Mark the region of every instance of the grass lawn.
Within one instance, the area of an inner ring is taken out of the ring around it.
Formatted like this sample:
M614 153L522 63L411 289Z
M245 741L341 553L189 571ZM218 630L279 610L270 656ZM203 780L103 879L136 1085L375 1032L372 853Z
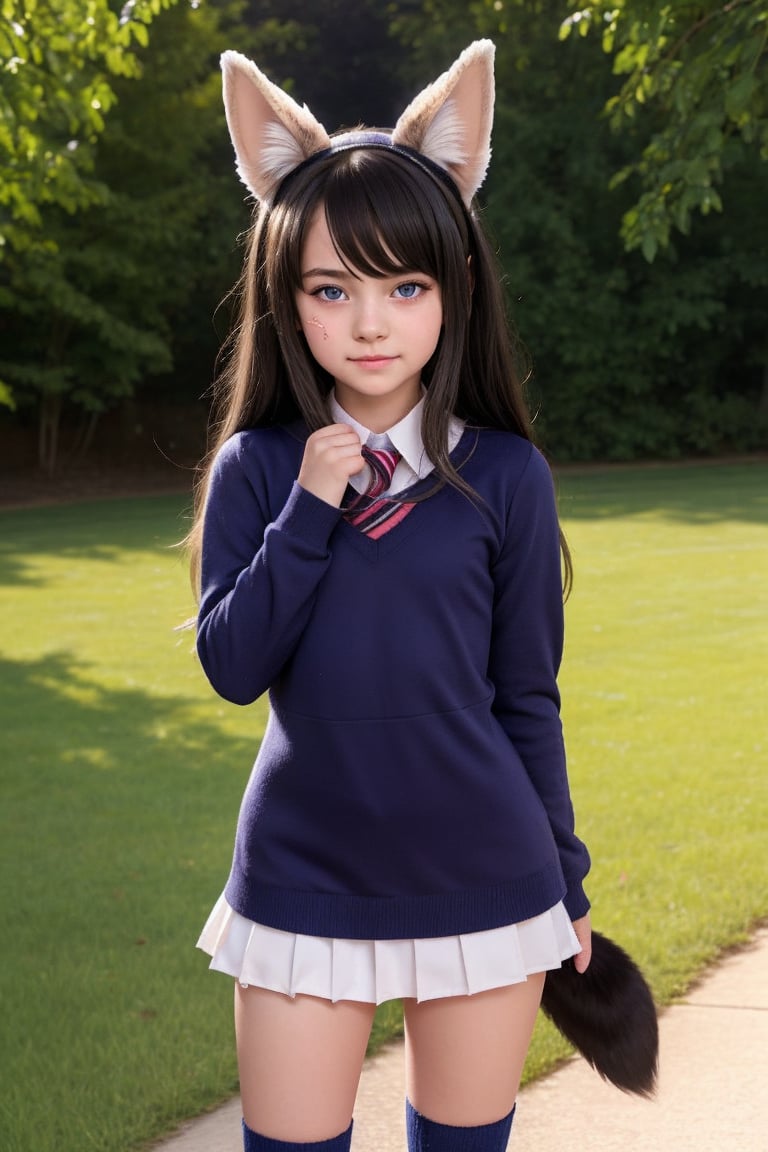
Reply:
M0 728L2 732L0 862L3 926L0 1146L5 1152L126 1152L236 1090L229 980L209 973L193 942L227 873L237 808L265 719L263 704L242 710L214 698L191 655L191 636L172 630L192 609L181 558L170 546L185 531L183 498L156 497L0 513ZM595 925L617 938L642 964L661 1003L673 999L721 948L739 941L768 911L768 860L765 843L768 785L765 715L766 653L768 649L768 468L763 464L623 469L561 478L561 509L575 560L576 586L568 607L568 642L562 682L573 791L581 831L595 858L589 888ZM543 1020L530 1053L528 1076L539 1074L567 1051ZM379 1019L384 1035L398 1027L397 1007L388 1006Z

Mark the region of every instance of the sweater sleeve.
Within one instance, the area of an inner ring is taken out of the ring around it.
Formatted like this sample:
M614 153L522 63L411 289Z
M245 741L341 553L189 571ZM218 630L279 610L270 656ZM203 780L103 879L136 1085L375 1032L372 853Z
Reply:
M204 517L201 571L201 598L198 616L197 649L204 671L219 695L236 704L250 704L270 687L293 652L311 615L319 583L332 560L328 540L341 515L340 510L313 496L294 481L285 504L277 517L270 522L264 485L243 452L236 436L222 448L213 466Z
M574 816L567 776L557 679L563 648L563 602L558 522L552 478L546 461L534 447L509 507L504 542L494 568L495 605L489 676L495 688L494 712L516 749L547 812L559 854L567 888L564 904L572 920L587 913L590 906L582 885L590 864L587 849L575 834Z

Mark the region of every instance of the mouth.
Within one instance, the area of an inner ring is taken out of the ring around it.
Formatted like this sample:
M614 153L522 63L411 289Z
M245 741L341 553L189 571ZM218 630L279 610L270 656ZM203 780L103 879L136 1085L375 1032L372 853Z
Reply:
M393 362L397 357L395 356L372 355L359 357L350 358L351 362L366 367L373 367L381 365L385 365Z

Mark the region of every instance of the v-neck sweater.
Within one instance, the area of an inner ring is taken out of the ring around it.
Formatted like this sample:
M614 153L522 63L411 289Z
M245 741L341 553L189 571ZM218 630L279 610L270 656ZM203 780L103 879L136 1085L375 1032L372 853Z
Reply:
M426 497L389 533L373 541L344 520L340 511L297 484L307 431L295 426L247 430L227 440L214 462L205 512L197 647L204 670L220 696L244 706L269 691L270 716L241 807L226 900L241 915L267 926L309 935L355 939L423 938L480 931L536 917L562 899L573 920L590 908L582 884L589 867L588 851L575 834L556 683L564 638L558 525L551 473L541 454L526 440L510 432L467 428L450 456L475 499L447 485ZM430 492L432 476L400 494Z

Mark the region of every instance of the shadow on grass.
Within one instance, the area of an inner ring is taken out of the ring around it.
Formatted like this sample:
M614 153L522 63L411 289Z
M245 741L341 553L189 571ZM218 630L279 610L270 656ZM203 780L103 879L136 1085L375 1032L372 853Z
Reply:
M72 929L78 894L69 880L87 877L89 896L112 902L115 884L127 884L154 871L154 880L185 884L194 857L205 863L210 896L227 874L238 801L258 747L259 716L254 717L252 734L241 738L224 732L214 717L219 704L212 696L210 706L186 697L153 696L137 688L105 689L90 675L88 665L61 651L30 661L0 660L0 729L3 733L3 803L0 818L0 856L6 859L0 883L12 887L11 926L24 932L56 891L67 897L62 929ZM121 928L131 934L141 926L124 922ZM48 912L58 921L62 909L49 907Z
M728 520L755 523L768 523L768 461L755 460L738 464L652 465L580 472L576 469L559 471L555 468L560 511L564 519L594 519L631 516L652 513L672 520L704 525Z
M216 700L209 707L184 698L158 698L136 689L104 690L87 667L64 651L31 661L0 660L3 801L0 810L0 895L7 948L0 974L4 1040L2 1060L4 1148L128 1149L227 1094L235 1085L228 980L208 974L206 958L194 950L196 937L227 875L239 799L258 744L258 707L248 737L228 735L215 721Z
M178 494L137 498L107 500L0 512L0 584L26 584L33 586L43 584L43 578L30 570L29 561L47 555L74 560L84 559L111 562L125 560L125 550L171 549L181 541L190 527L190 498Z
M61 1152L121 1152L139 1146L236 1090L234 1046L231 1030L231 981L207 971L207 959L193 948L196 938L227 876L240 797L255 754L264 713L258 705L249 711L250 732L242 738L228 734L214 721L220 703L150 695L138 689L104 690L87 664L63 650L35 660L0 660L0 729L3 733L3 802L0 811L0 897L7 950L0 973L4 1041L0 1061L3 1095L0 1107L3 1152L55 1147ZM380 1011L375 1040L398 1033L400 1026L396 1004Z

